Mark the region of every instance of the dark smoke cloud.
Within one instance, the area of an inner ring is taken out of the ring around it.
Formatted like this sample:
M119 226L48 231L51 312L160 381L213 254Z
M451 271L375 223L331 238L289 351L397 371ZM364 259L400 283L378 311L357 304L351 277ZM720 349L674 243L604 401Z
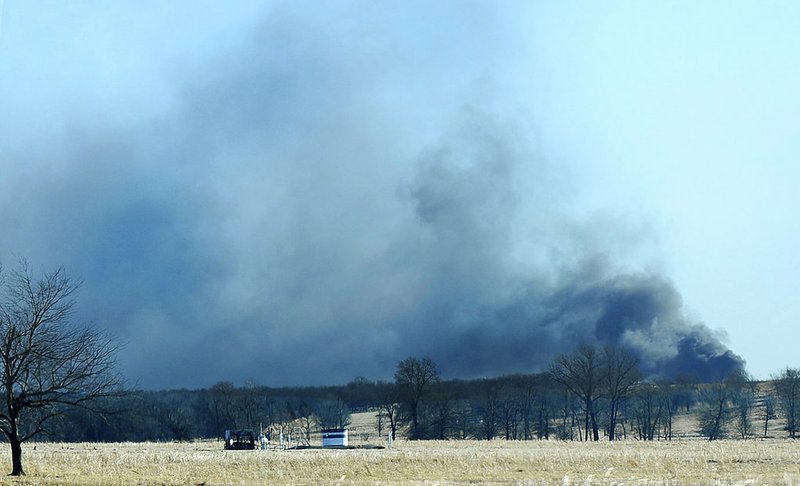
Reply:
M614 256L636 245L595 234L625 232L624 225L579 220L568 209L573 191L558 168L544 163L523 117L500 112L489 100L475 100L471 86L456 90L453 72L469 79L480 78L506 50L502 35L488 36L492 16L467 16L462 31L448 34L466 42L458 44L441 37L433 17L452 15L445 7L403 18L407 25L422 25L413 36L393 27L394 16L370 8L344 25L326 21L326 15L300 15L290 4L274 8L254 32L251 41L187 71L175 110L132 127L89 122L58 143L44 140L36 151L5 151L4 164L19 168L6 174L0 216L6 223L2 248L6 265L16 252L45 267L61 264L85 282L80 296L81 316L113 331L126 345L119 358L124 371L144 387L206 387L220 380L254 380L271 385L345 382L359 375L389 379L397 362L409 355L431 355L448 377L472 377L543 370L554 356L585 342L620 345L635 351L653 376L693 373L704 379L716 378L743 364L708 327L685 317L680 296L666 277L616 265ZM468 57L463 48L477 57L475 72L458 71L452 61ZM409 55L411 44L427 48L427 54ZM365 43L363 32L377 34Z
M745 366L743 360L725 347L719 337L701 323L692 323L684 314L681 297L670 281L657 273L619 272L597 253L572 254L575 263L551 262L561 273L555 281L514 271L509 236L514 219L515 196L509 189L517 166L528 161L516 157L513 142L482 130L467 139L453 142L458 148L455 153L444 149L433 162L427 159L417 177L412 193L422 231L428 230L433 238L418 261L433 257L424 270L431 274L428 302L404 322L418 347L443 362L443 368L453 375L480 376L545 368L556 354L569 352L582 343L620 346L637 354L645 372L654 378L693 375L702 380L718 380ZM580 246L563 240L543 243L576 248ZM529 200L537 200L536 194L528 194ZM603 229L614 232L613 225Z

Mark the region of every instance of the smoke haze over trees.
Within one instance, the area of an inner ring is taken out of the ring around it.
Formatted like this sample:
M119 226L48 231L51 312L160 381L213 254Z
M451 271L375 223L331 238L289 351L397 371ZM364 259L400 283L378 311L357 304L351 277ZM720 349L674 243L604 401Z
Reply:
M786 377L797 372L789 367L771 382L754 382L745 374L735 372L721 382L699 383L688 380L654 382L636 379L636 370L628 368L630 362L619 354L622 350L605 347L601 350L584 348L554 361L551 373L521 374L471 380L437 380L433 361L411 357L398 363L394 382L376 382L360 377L343 386L269 388L252 383L240 388L223 381L208 389L144 391L116 398L106 405L121 411L101 418L79 409L70 411L50 432L52 440L99 441L188 440L198 438L220 438L225 429L250 429L264 432L272 441L272 448L287 445L280 438L294 437L297 444L318 444L320 429L348 427L354 440L380 445L389 437L414 439L543 440L660 440L740 438L793 438L795 422L792 409L787 406ZM572 386L587 379L593 380L590 404L584 400L584 390ZM598 366L580 369L590 356ZM568 377L558 371L565 365L574 372Z
M487 3L441 37L435 23L451 16L454 5L404 10L399 17L371 2L336 3L325 6L279 2L254 14L247 27L223 32L225 42L182 49L170 46L149 61L157 75L140 79L133 57L157 51L161 39L125 43L139 25L164 35L169 29L137 17L93 50L79 36L89 27L73 15L54 27L53 43L63 45L49 55L68 81L42 91L44 99L71 98L77 106L57 105L42 131L0 126L18 142L0 141L4 171L0 184L0 219L5 222L0 257L4 262L18 252L43 265L59 264L84 280L79 313L127 343L117 359L125 374L145 388L204 387L228 379L240 384L252 377L270 385L339 384L374 368L390 379L393 363L408 355L430 355L445 377L473 378L544 371L555 356L575 350L582 343L620 346L636 356L645 375L657 379L691 374L704 381L720 379L745 365L718 333L685 311L680 293L651 257L653 235L645 222L585 213L579 209L580 189L568 169L541 154L535 114L496 94L505 91L504 53L513 50L514 36L501 34L505 21ZM21 37L14 10L4 17L4 43ZM88 81L102 71L109 86L98 102ZM19 99L37 97L36 72L21 70L17 76L32 83ZM50 43L33 41L31 59L49 50ZM118 87L128 75L141 84L141 90ZM69 63L73 56L86 54L86 64ZM168 9L167 18L177 21L183 12Z

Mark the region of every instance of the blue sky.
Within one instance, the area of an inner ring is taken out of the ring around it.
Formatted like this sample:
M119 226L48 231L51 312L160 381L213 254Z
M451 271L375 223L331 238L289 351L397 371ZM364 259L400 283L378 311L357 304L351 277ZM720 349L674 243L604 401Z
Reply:
M221 379L279 384L343 382L357 375L387 379L397 361L410 354L431 353L451 375L470 376L540 369L552 356L539 350L518 364L490 362L512 344L499 335L553 339L551 352L566 351L579 334L591 336L597 308L576 317L560 316L558 331L542 323L559 295L589 295L587 289L643 287L658 291L673 306L619 338L625 343L656 342L663 329L685 334L698 325L745 360L751 373L762 379L788 365L796 367L798 271L798 127L800 68L797 2L262 2L4 1L0 23L0 215L4 228L0 259L9 268L19 254L46 268L62 264L85 283L80 296L81 317L108 328L126 343L119 364L145 387L208 386ZM463 364L444 348L479 343L485 366ZM305 357L288 371L278 367Z

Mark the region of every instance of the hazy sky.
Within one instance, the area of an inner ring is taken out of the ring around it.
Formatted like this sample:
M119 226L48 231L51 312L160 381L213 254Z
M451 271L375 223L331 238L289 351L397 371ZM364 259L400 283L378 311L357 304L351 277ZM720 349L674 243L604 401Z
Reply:
M613 340L649 353L651 369L674 365L689 337L712 358L727 347L746 361L748 370L761 379L798 362L800 295L800 190L800 123L800 3L782 2L274 1L0 1L0 261L9 268L23 255L38 269L61 265L82 282L79 317L109 330L126 344L118 359L125 374L144 387L203 387L224 379L240 383L250 378L264 385L342 383L356 376L390 379L396 362L410 354L431 354L448 377L538 370L556 353L581 340Z

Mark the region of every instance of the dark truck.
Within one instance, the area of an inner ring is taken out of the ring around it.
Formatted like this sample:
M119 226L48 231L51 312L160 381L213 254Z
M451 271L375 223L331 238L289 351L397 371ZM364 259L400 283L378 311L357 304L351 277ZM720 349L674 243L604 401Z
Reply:
M224 448L227 450L252 450L256 448L256 438L254 432L250 430L225 430L225 444Z

